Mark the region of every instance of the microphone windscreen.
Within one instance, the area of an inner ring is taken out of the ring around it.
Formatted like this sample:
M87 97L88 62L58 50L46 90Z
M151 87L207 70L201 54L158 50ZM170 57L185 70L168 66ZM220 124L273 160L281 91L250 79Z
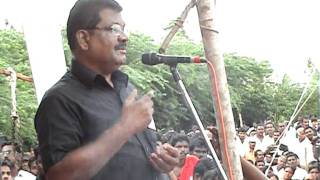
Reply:
M155 65L160 63L156 53L146 53L142 55L142 63L148 65Z

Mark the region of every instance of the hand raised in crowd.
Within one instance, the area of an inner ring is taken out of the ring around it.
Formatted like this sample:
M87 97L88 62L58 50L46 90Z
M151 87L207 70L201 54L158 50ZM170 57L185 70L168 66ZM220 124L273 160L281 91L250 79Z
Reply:
M170 172L174 167L178 165L179 161L178 157L179 155L179 153L177 149L166 143L158 147L156 151L150 155L150 161L153 166L158 170L165 173Z
M123 106L122 111L121 120L124 126L130 130L134 133L143 131L147 127L150 122L152 118L152 115L154 111L153 106L152 96L148 94L143 96L139 99L136 99L137 95L137 91L136 89L132 91L132 92L128 97Z

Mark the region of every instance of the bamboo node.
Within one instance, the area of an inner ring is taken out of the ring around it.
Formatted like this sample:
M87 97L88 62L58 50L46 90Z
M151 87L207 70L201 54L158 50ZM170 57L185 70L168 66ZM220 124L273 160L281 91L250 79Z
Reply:
M200 23L203 22L209 21L213 21L213 18L208 18L204 19L200 19L199 21Z
M210 27L205 26L201 25L200 24L200 28L203 29L208 30L214 32L218 34L219 32L216 30Z
M184 27L183 26L184 21L180 19L175 20L175 23L174 24L180 28Z

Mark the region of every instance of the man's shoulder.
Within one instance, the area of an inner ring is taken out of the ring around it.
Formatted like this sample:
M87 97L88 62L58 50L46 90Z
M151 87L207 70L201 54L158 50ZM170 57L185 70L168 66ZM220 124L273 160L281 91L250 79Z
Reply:
M79 94L81 90L78 80L69 72L66 72L63 77L52 86L52 87L47 90L42 98L39 106L37 112L42 110L45 109L52 108L55 106L61 106L62 104L66 105L67 104L73 104L78 101Z
M79 88L79 81L73 76L71 72L66 72L63 77L59 80L51 87L47 90L43 98L46 98L54 96L56 97L63 96L67 94L71 94L70 95L74 94L75 91L72 91Z
M304 179L302 178L308 174L307 171L301 168L297 167L292 178L293 179Z

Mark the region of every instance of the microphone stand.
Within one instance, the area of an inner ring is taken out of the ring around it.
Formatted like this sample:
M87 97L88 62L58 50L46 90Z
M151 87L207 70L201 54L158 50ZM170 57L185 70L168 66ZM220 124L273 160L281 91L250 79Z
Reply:
M221 165L221 164L213 147L207 135L206 135L204 127L193 104L189 95L186 89L178 71L176 67L177 67L177 64L171 64L170 66L170 70L172 74L175 81L182 92L183 93L186 104L190 109L198 125L207 145L208 146L210 151L213 156L214 159L223 178L223 179L227 180L228 179L224 170Z

